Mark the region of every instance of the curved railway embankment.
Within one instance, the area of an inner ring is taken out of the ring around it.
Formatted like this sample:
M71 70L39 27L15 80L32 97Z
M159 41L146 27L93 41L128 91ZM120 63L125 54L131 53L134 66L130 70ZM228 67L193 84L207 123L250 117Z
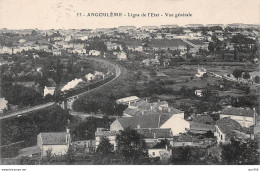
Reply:
M82 97L88 93L89 93L103 87L103 86L107 85L111 83L118 78L121 74L121 70L119 66L119 65L103 59L93 58L83 59L85 60L92 60L94 61L103 63L105 65L109 65L114 67L114 69L115 73L109 77L103 80L102 81L102 82L98 84L96 82L93 84L97 84L94 86L90 88L92 89L87 89L84 91L68 97L67 99L70 100L71 106L72 106L75 100L81 97ZM55 102L50 102L52 103L43 104L20 110L8 113L8 114L0 116L0 120L15 117L22 115L25 115L31 113L35 111L44 109L48 107L50 107L56 104ZM91 86L91 85L92 84L88 85Z
M109 65L114 67L114 69L115 73L111 76L103 80L102 79L102 84L100 84L96 82L95 81L92 85L88 86L88 89L85 88L85 91L72 96L69 96L67 99L67 106L72 112L73 110L73 103L80 98L83 97L89 93L97 90L111 83L118 78L121 74L121 69L118 64L116 64L106 60L97 58L89 58L85 60L95 60L93 61L104 63L105 65Z

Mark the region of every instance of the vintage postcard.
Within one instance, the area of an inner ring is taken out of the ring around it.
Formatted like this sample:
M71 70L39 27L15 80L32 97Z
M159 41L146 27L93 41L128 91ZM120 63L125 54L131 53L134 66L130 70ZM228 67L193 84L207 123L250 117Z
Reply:
M259 48L260 0L0 0L0 155L2 171L22 171L39 169L39 165L57 165L52 169L58 169L60 165L72 165L76 167L90 165L175 165L174 168L183 169L189 165L224 165L232 170L231 164L235 169L258 171L259 161L260 114L259 106L260 74L259 67L260 53ZM243 167L233 165L251 165Z

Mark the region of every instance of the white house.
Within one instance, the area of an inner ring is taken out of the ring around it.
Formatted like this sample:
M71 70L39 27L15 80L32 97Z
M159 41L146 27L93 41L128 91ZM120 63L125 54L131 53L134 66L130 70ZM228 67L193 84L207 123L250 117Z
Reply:
M46 156L46 151L51 150L51 153L57 155L62 155L66 154L71 143L71 138L69 133L68 131L66 132L58 132L40 133L37 137L37 146L40 147L41 151L41 157Z
M207 72L205 68L201 67L202 68L198 68L197 72L199 72L195 75L198 77L203 77L203 75Z
M93 80L95 77L96 76L90 73L86 75L85 78L89 81Z
M86 49L82 48L83 49L77 48L73 50L75 51L74 52L78 54L82 55L86 54Z
M56 50L52 50L54 51L52 52L54 56L60 56L61 55L61 51L54 49Z
M199 97L202 97L203 95L203 94L202 90L195 90L195 95Z
M249 127L253 125L254 125L255 121L256 113L256 111L251 109L239 108L232 107L228 107L223 110L222 110L220 115L220 119L223 118L228 117L236 121L243 127Z
M188 121L184 120L184 113L180 113L182 114L176 114L169 118L165 123L160 126L160 128L171 128L172 132L172 133L174 136L178 135L182 133L186 133L190 128L190 123Z
M127 58L127 56L125 52L120 52L119 54L118 52L117 58L120 60L126 60Z
M82 40L85 41L83 40L88 40L88 36L82 36L78 38Z
M0 53L2 54L6 53L11 54L13 53L13 48L4 46L0 49Z
M116 100L116 103L121 104L130 104L128 103L136 102L140 100L140 98L136 96L130 96L128 97L127 97Z
M21 39L17 42L22 43L26 42L26 40L25 39Z
M101 52L97 50L90 50L89 53L89 55L94 56L100 56L101 54Z
M48 95L46 94L54 95L56 87L49 87L45 86L44 91L44 96Z
M0 113L3 113L4 110L7 109L8 105L7 107L8 102L9 101L5 100L5 98L0 98Z
M110 130L113 131L117 131L122 130L128 127L130 127L134 129L147 128L166 128L171 129L172 135L178 135L181 133L185 133L189 130L190 126L189 122L184 120L184 114L151 114L149 115L141 115L133 117L125 117L116 119L110 126Z
M95 135L96 148L98 147L101 141L102 137L104 137L108 138L110 142L113 146L113 148L115 151L117 146L116 141L116 137L119 133L119 131L107 131L106 129L102 128L97 128L97 132L96 130Z
M171 158L172 154L172 150L167 148L167 146L164 148L152 148L148 149L148 153L149 157L153 158L158 157L161 159L159 160L167 160Z
M135 48L135 51L142 52L143 50L143 46L139 46Z
M225 118L223 118L217 121L215 127L215 131L214 135L215 135L217 139L217 143L220 144L220 143L225 144L230 143L231 138L238 138L247 139L251 137L251 135L246 133L244 133L244 130L240 124L236 121L227 117Z

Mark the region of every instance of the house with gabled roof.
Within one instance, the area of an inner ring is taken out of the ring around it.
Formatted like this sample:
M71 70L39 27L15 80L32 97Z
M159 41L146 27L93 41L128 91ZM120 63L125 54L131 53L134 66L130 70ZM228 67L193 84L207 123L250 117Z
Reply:
M136 102L140 100L140 98L136 96L131 96L123 98L116 100L117 105L118 104L123 104L127 105L128 103L128 105L133 102Z
M162 140L168 139L166 140L172 141L173 136L170 128L135 128L136 131L140 134L141 134L144 140L147 144L148 148L150 148L152 147ZM108 138L110 142L113 146L113 148L115 151L117 147L116 136L120 134L122 130L110 130L110 131L104 128L97 128L97 132L96 130L95 135L96 149L99 145L102 137L104 137Z
M8 101L4 99L6 98L0 98L0 114L4 112L4 110L7 110L8 108Z
M221 111L220 115L220 119L222 118L229 117L234 120L238 122L242 127L249 127L255 124L256 111L251 109L239 108L232 107L228 107Z
M119 118L114 121L110 126L110 130L113 131L118 131L123 130L126 128L131 127L132 129L147 128L160 128L166 120L168 120L171 116L172 115L167 115L156 114L152 115L144 115L132 117Z
M226 117L217 121L215 127L215 133L214 133L217 138L217 143L220 144L220 143L225 144L230 143L231 139L231 138L238 139L247 139L252 138L250 131L248 129L244 128L236 121L228 117Z
M173 139L172 146L175 147L191 146L193 145L194 138L190 135L188 134L182 134L178 136L174 136Z
M17 158L24 157L28 157L41 158L46 156L47 155L47 151L50 151L52 155L65 155L68 151L69 147L71 144L71 139L69 131L69 129L68 128L66 132L47 132L38 134L37 139L37 145L35 146L29 147L19 150Z
M190 126L189 122L184 120L181 115L169 113L155 113L151 114L146 114L133 117L125 117L116 119L110 126L110 130L112 131L116 131L123 130L128 127L130 127L134 129L147 128L169 128L172 130L172 134L174 135L178 135L181 133L186 133Z
M104 137L108 138L110 142L113 146L114 151L115 150L117 146L116 140L116 136L120 134L120 131L114 131L110 130L110 131L104 128L97 128L97 131L95 133L95 138L96 148L98 147L101 141L101 138Z
M44 133L40 133L37 137L37 145L41 150L41 157L46 156L48 150L51 150L51 153L57 155L62 155L66 154L71 143L71 138L69 132L48 132Z
M46 94L54 95L56 88L57 87L49 87L45 86L44 91L44 96L48 95Z
M205 133L210 132L214 133L215 127L215 126L211 124L207 124L196 122L190 122L192 121L189 122L190 126L189 133L196 134L207 134Z
M172 132L170 128L138 128L140 129L136 129L138 133L142 135L143 137L143 138L147 144L148 148L151 147L152 147L162 140L164 140L166 139L170 141L171 142L173 138L173 136Z
M124 116L131 117L141 115L146 115L162 113L161 114L167 113L183 115L183 119L184 117L184 112L174 108L168 106L168 103L165 101L161 101L150 103L146 100L141 100L139 101L135 101L131 103L129 103L128 107L124 112Z
M191 116L192 123L193 122L207 124L214 124L215 122L210 115L206 114L196 114L195 116L195 114Z

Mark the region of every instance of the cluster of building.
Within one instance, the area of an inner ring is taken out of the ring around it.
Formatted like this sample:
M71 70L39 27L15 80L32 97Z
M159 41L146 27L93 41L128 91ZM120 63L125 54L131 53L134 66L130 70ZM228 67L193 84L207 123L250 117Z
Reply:
M108 51L116 51L115 56L120 60L126 60L126 56L122 41L124 41L124 44L129 51L133 51L140 52L152 50L154 51L163 50L179 50L181 54L192 53L196 53L201 49L208 50L208 44L213 41L212 39L212 35L216 36L217 40L221 41L225 41L226 49L234 50L233 44L229 41L235 34L241 34L251 39L254 39L259 33L255 30L249 32L245 28L257 29L259 27L252 25L244 25L238 24L224 26L220 24L202 26L197 24L195 25L191 24L184 27L180 27L176 25L167 25L159 27L155 26L144 26L140 28L137 28L133 26L121 26L117 28L113 28L89 30L59 30L55 32L52 30L37 30L37 36L43 36L45 39L36 39L37 41L27 38L21 38L10 46L0 46L0 54L8 53L9 54L15 54L19 52L31 50L44 51L49 52L56 56L61 56L63 52L74 54L89 56L101 56L105 57L106 55L99 50L93 49L86 50L89 45L89 42L97 38L105 37L103 39ZM203 27L215 27L218 26L222 30L208 31L205 33L196 29ZM225 27L237 28L241 28L241 30L226 33L224 30ZM22 35L29 35L34 30L24 30L24 32L18 30L17 32ZM173 33L176 28L182 29L182 32L178 33ZM1 30L2 33L6 33L11 32L6 30ZM149 40L147 44L141 40ZM126 41L123 39L129 39Z
M147 145L148 149L149 157L160 157L161 159L173 155L170 147L179 147L188 146L206 148L210 149L218 147L219 144L225 144L230 143L232 138L241 141L249 139L257 139L260 135L258 115L255 110L242 108L228 107L221 111L219 120L215 121L209 115L205 114L192 115L189 119L184 119L184 112L174 108L170 107L166 101L161 101L150 103L146 100L141 99L136 96L132 96L117 100L117 104L124 104L128 106L122 117L118 118L110 124L110 128L97 128L95 135L95 139L91 140L77 141L72 141L69 129L65 132L58 132L40 133L37 138L37 146L27 148L20 150L18 157L25 156L34 156L43 157L47 155L46 151L51 150L52 154L58 155L62 155L66 154L70 146L85 153L94 153L101 141L102 137L107 137L113 146L113 150L117 150L117 135L120 135L121 131L127 128L132 128L141 134ZM167 139L171 145L161 146L160 142Z

